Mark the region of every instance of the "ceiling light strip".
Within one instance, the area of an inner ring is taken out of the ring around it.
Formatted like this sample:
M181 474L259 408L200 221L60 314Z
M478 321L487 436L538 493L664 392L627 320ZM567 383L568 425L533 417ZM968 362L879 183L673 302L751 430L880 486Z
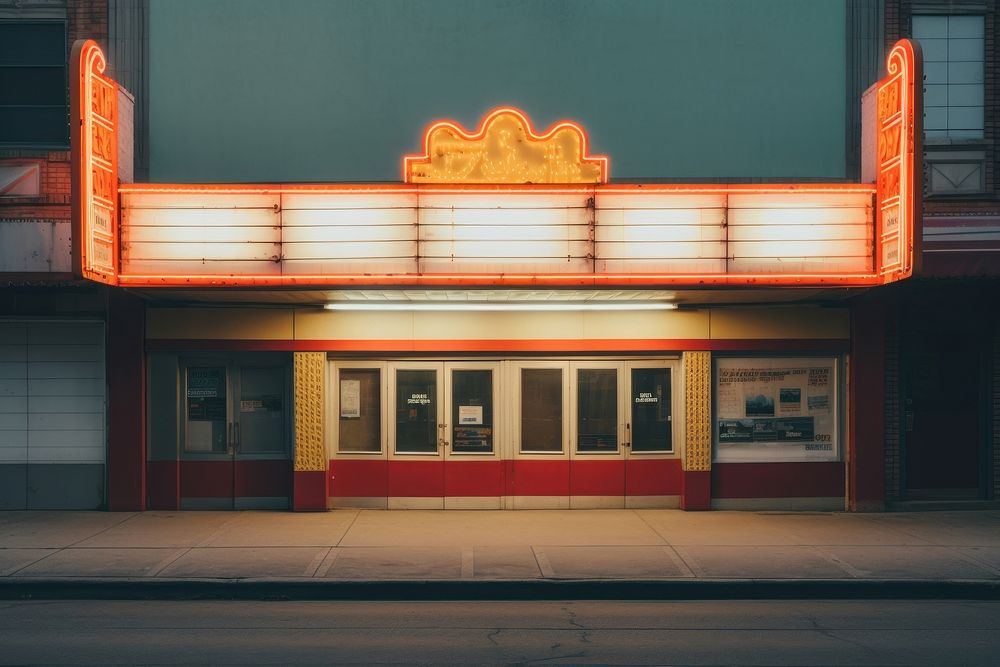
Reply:
M631 311L672 310L677 308L676 303L646 302L637 303L627 302L614 303L608 302L552 303L459 303L415 302L411 303L391 302L370 303L360 302L335 302L324 305L324 309L338 311L436 311L490 312L509 311L532 312L602 311Z

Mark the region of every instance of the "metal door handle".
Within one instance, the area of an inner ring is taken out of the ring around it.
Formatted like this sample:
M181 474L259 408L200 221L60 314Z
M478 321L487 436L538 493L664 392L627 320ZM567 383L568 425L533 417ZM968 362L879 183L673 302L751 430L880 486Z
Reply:
M231 421L228 425L227 452L227 455L231 456L235 454L235 432L234 423Z
M240 448L241 442L240 428L240 424L237 420L234 424L234 452L238 452Z

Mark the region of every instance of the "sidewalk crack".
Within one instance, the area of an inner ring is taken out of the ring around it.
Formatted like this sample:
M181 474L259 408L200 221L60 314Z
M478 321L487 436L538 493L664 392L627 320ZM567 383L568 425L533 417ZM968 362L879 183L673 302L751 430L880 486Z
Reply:
M633 509L632 512L656 534L665 544L669 545L671 544L668 538L662 533L652 524L648 521L644 515L637 510Z
M849 575L854 578L864 578L872 575L871 571L859 569L847 562L817 546L813 545L808 547L818 555L829 563L837 567Z
M316 578L322 578L326 577L328 573L338 559L342 552L341 548L330 547L330 549L322 562L312 576Z
M24 565L20 567L11 569L2 573L2 576L7 577L13 576L27 568L42 562L57 553L59 553L65 549L63 548L57 548L40 558Z
M683 577L690 578L696 578L697 576L692 568L680 554L676 550L673 546L665 545L660 548L663 550L678 569Z
M692 577L703 579L707 578L706 572L702 569L695 559L688 554L686 558L685 556L683 548L679 546L668 547L673 550L681 561L692 573Z
M135 511L120 521L86 537L61 547L60 550L71 548L83 542L97 537L114 528L116 528L133 519L139 514Z
M304 577L315 577L319 569L330 554L334 547L331 546L317 554L309 565L308 565L303 574Z
M185 548L180 548L172 554L147 570L146 576L151 577L156 577L163 571L178 560L190 552L195 547L187 547Z
M343 539L345 539L351 530L358 519L360 515L364 510L356 511L350 523L344 531L341 536L336 545L333 546L339 547L342 545Z
M539 548L532 546L531 549L536 561L536 563L543 577L551 579L556 578L556 575L549 560L543 551Z

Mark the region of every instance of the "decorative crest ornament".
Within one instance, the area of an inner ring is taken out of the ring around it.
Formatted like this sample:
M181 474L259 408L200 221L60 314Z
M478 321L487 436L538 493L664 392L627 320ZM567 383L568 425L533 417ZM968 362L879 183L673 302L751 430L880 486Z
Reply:
M477 131L472 134L451 121L439 121L429 126L424 134L424 154L404 156L404 181L408 183L496 184L600 184L608 181L608 157L589 155L587 135L581 126L571 121L559 121L542 134L536 133L530 121L522 111L511 107L502 107L493 110L484 117Z

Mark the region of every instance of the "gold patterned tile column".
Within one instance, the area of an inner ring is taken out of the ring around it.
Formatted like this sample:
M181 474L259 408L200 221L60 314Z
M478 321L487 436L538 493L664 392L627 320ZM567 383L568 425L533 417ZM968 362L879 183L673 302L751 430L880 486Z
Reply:
M710 471L712 458L711 391L711 353L703 351L683 352L683 362L685 382L686 444L683 463L684 471Z
M326 471L327 463L324 442L324 405L326 355L321 352L295 352L294 358L295 442L294 471Z

